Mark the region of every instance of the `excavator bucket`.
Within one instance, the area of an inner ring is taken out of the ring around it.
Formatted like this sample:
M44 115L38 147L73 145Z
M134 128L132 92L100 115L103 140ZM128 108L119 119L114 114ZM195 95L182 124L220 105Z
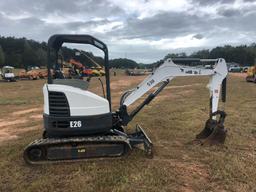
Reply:
M213 130L209 137L208 137L204 140L202 141L202 145L213 145L224 144L227 133L227 130L223 127L225 126L221 125L218 124Z
M213 114L212 115L212 116L219 115L219 120L215 120L211 118L207 120L204 128L200 133L196 135L196 138L193 143L195 144L206 145L213 145L224 144L227 133L227 131L224 126L224 122L226 115L226 113L222 111L218 111Z

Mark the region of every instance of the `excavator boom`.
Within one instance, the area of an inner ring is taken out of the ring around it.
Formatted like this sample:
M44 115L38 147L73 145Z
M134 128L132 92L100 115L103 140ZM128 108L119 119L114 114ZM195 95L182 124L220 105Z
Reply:
M132 104L147 92L161 82L170 81L175 77L188 76L210 76L211 78L208 87L210 91L210 97L212 101L212 113L217 111L220 92L222 82L226 77L228 72L226 63L224 59L219 59L215 60L216 64L214 69L208 69L192 67L182 66L174 64L171 59L167 59L166 61L151 74L130 93L125 99L122 104L127 107Z
M119 113L120 119L120 124L124 125L126 126L137 114L144 106L149 104L169 83L172 79L176 77L187 76L210 76L210 81L207 87L210 92L210 107L209 118L206 123L205 128L198 134L196 138L198 143L210 143L208 144L224 143L227 131L224 127L224 122L226 115L225 111L218 110L220 92L222 92L222 101L225 102L226 100L226 79L228 72L226 63L224 59L221 58L213 60L205 60L202 62L215 61L215 65L213 69L209 69L192 67L178 65L173 63L172 59L168 59L153 72L141 83L135 88L124 93L122 97L121 97ZM161 84L158 89L154 92L148 95L148 97L138 106L134 110L128 114L127 106L128 107L140 98L147 92L160 83Z

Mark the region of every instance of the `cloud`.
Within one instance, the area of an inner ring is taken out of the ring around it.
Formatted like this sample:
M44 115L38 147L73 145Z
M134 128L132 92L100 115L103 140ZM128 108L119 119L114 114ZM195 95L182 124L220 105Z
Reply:
M198 39L203 39L204 36L201 34L197 34L192 37Z
M235 2L235 0L193 0L193 3L201 5L206 6L217 4L230 4Z
M256 16L256 0L218 0L214 1L210 0L131 0L127 1L119 0L74 0L70 1L62 0L10 0L8 1L0 1L0 34L4 36L10 36L25 37L41 41L47 41L48 37L55 33L90 34L102 40L108 45L111 58L122 57L126 56L137 61L152 62L161 58L169 52L191 52L203 48L211 48L218 45L231 44L252 43L256 34L256 24L255 20Z
M126 38L130 39L137 38L153 39L170 38L174 38L178 36L185 35L193 33L197 30L197 25L201 25L206 22L201 18L200 18L195 15L189 15L185 13L180 13L164 12L151 17L146 18L142 20L137 18L128 19L124 27L120 29L111 32L110 35L118 36L121 38Z
M111 2L116 6L121 8L123 10L129 15L133 15L140 19L143 19L147 17L151 17L162 12L170 11L171 12L179 12L184 11L191 7L191 5L185 0L150 0L146 1L142 0L131 0L127 1L119 0L108 0Z
M239 9L235 9L231 8L232 9L228 8L221 8L217 10L219 15L227 17L240 16L241 14L240 10Z

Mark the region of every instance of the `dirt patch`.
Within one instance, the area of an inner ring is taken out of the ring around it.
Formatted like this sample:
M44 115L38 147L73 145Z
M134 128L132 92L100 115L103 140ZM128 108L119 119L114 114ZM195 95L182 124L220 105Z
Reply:
M193 163L185 162L186 163L181 162L183 163L178 163L175 165L178 170L180 171L182 180L183 180L183 186L182 186L180 191L188 192L192 192L196 190L193 189L194 184L194 180L196 177L197 183L200 183L200 185L203 185L210 182L210 178L209 173L206 167L197 163Z
M185 85L173 86L169 86L164 89L170 89L183 88L191 87L196 86L200 86L204 84L199 83L196 83L192 84Z
M246 78L247 74L248 73L229 73L229 75L236 77Z
M186 96L190 95L196 91L194 90L190 89L192 90L185 90L181 92L178 92L177 95Z
M209 177L209 173L206 166L197 162L196 163L192 162L185 162L177 161L173 159L171 159L155 157L153 160L154 161L164 162L170 164L176 168L181 170L181 172L186 172L189 173L185 176L190 178L191 174L196 174L203 177L204 178L208 179Z
M29 121L29 119L25 119L22 118L18 119L9 119L3 120L5 119L0 119L0 144L4 141L8 141L10 140L17 139L19 136L21 134L28 131L37 129L39 127L37 126L33 126L27 127L26 125ZM32 118L37 119L42 118L41 115L33 115L29 117Z
M3 127L15 125L20 124L18 125L26 123L29 121L26 119L18 119L16 120L0 120L0 128Z
M177 172L179 172L181 179L181 186L179 191L186 192L192 192L197 191L193 188L194 184L194 180L196 179L198 184L203 185L210 182L210 175L207 166L204 165L197 162L178 161L173 159L159 158L153 158L153 160L158 162L168 164L173 167L173 169L177 170Z
M43 118L42 114L38 114L36 115L31 115L30 118L37 119L42 119Z
M0 130L0 145L1 143L1 142L9 140L17 139L19 137L16 135L11 135L10 133L3 130Z
M181 97L188 96L194 93L195 91L191 89L187 90L186 90L173 93L171 92L165 92L157 96L155 100L153 101L154 103L157 102L169 99L176 99Z
M120 87L125 86L129 86L132 84L128 81L120 80L117 82L111 83L111 90L118 90Z
M43 109L39 108L31 108L29 109L17 111L12 113L12 115L16 116L17 115L22 115L34 112L40 111Z
M179 97L179 96L173 93L163 93L162 95L158 95L153 102L154 103L169 99L175 99Z
M13 127L8 127L4 129L1 129L0 132L0 145L3 141L7 141L19 138L19 135L26 132L34 130L39 129L39 126L33 126L29 127L25 127L17 129L13 129Z
M119 80L112 83L111 84L111 89L113 90L112 95L112 103L114 108L118 107L121 95L124 94L125 91L129 89L129 86L136 85L143 80L143 77L141 76L137 76L139 77L125 77L125 79ZM179 90L181 89L188 88L196 86L201 86L204 84L200 83L194 83L192 84L183 85L177 86L171 86L165 87L165 91L156 97L153 101L153 103L168 99L176 99L180 97L186 96L191 94L195 91L191 89L187 90ZM153 91L157 90L157 87L153 87L150 91L151 92L155 92ZM180 91L171 92L167 90L171 90L172 89L177 89ZM139 99L143 99L142 100L146 98L145 94L144 96ZM120 90L121 88L121 92Z
M184 186L180 188L180 191L183 192L194 192L196 191L191 188L186 186Z
M134 77L128 76L126 76L124 77L120 80L112 82L111 84L111 88L112 90L116 90L119 89L120 91L120 87L126 87L128 88L130 86L135 85L135 86L141 82L145 77L141 76Z
M26 124L31 120L30 118L37 120L42 119L42 115L40 114L30 114L32 115L25 117L27 118L23 118L20 116L35 112L41 111L43 109L39 108L28 108L30 109L20 110L16 111L11 113L11 114L10 118L8 119L0 119L0 142L16 139L20 136L19 135L25 132L36 129L38 127L26 127ZM15 116L13 117L11 117L11 116Z

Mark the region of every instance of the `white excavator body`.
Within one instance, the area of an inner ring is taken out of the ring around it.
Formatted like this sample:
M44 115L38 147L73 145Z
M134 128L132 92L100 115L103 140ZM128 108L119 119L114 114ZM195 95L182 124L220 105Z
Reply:
M196 142L200 144L220 144L224 143L227 131L224 127L225 112L218 109L220 97L220 92L224 103L226 99L226 79L228 72L225 60L221 58L210 60L215 62L213 69L209 69L178 65L170 59L165 60L164 63L157 68L137 86L133 89L125 92L120 99L120 106L118 110L113 112L111 108L111 91L109 71L108 52L107 46L99 40L89 35L68 35L58 34L50 37L48 41L48 82L43 86L44 102L44 127L43 138L36 140L26 147L24 151L24 158L27 163L32 164L42 164L51 162L70 161L95 158L110 158L123 156L127 154L135 147L140 144L144 145L144 150L147 155L152 157L152 150L153 144L141 127L137 124L135 132L127 133L125 128L129 122L165 88L171 81L174 77L191 76L209 76L210 80L208 86L210 94L210 103L209 118L206 122L204 129L196 136ZM91 44L104 52L104 56L106 99L87 90L90 78L86 81L75 79L68 80L64 78L59 65L55 62L58 58L58 52L64 42L73 43ZM126 109L157 85L157 89L150 93L143 102L130 112ZM54 76L51 74L54 66Z

